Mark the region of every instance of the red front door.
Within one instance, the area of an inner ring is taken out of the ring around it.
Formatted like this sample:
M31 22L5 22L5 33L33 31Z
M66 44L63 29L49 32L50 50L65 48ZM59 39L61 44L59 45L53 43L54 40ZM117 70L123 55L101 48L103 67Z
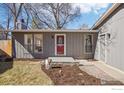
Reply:
M56 38L56 54L59 55L64 55L64 38L65 40L64 35L57 35Z

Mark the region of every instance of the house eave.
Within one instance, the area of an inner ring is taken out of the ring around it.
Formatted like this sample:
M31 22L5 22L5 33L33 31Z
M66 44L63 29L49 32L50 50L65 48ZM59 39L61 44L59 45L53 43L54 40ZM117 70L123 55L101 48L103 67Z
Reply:
M9 32L15 33L19 33L23 32L27 33L34 32L41 32L45 33L46 32L51 32L49 33L53 32L54 34L54 32L58 33L65 32L99 32L97 30L93 30L85 29L80 30L78 29L71 29L63 30L59 30L45 29L32 29L28 30L13 30ZM4 31L7 32L7 30Z
M122 3L114 3L105 13L101 16L91 28L92 30L98 27L110 14L116 9L117 9L117 7Z

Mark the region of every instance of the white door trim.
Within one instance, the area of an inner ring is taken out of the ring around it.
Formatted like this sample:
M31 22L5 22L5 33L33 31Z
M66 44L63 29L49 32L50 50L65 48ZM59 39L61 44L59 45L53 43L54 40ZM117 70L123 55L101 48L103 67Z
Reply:
M66 34L59 34L55 34L55 56L66 56ZM64 54L57 54L57 41L56 43L57 37L59 35L63 35L64 37Z

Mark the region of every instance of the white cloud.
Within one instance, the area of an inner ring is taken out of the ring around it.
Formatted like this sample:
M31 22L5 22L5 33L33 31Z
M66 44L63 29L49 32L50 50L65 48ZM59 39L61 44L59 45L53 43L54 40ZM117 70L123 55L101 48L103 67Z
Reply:
M73 4L73 7L80 7L81 11L81 13L88 13L93 12L97 14L98 14L99 10L105 8L107 8L109 4L105 3L83 3L85 4L81 3L83 4L79 3L81 4L75 3L77 4Z

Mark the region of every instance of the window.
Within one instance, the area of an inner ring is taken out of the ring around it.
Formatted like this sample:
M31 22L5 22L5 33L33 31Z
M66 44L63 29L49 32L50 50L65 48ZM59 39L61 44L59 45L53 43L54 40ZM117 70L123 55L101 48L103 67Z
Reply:
M107 39L109 40L111 38L111 34L109 33L107 33Z
M57 44L64 44L64 36L57 36Z
M25 48L30 52L34 51L33 50L33 43L32 45L33 41L32 34L25 34L24 38L25 42Z
M85 47L84 45L85 49L85 53L92 53L93 46L92 45L93 41L92 40L93 38L91 34L87 34L89 35L85 35L85 45L84 43Z
M37 53L42 53L43 51L43 38L42 34L34 34L34 52Z

